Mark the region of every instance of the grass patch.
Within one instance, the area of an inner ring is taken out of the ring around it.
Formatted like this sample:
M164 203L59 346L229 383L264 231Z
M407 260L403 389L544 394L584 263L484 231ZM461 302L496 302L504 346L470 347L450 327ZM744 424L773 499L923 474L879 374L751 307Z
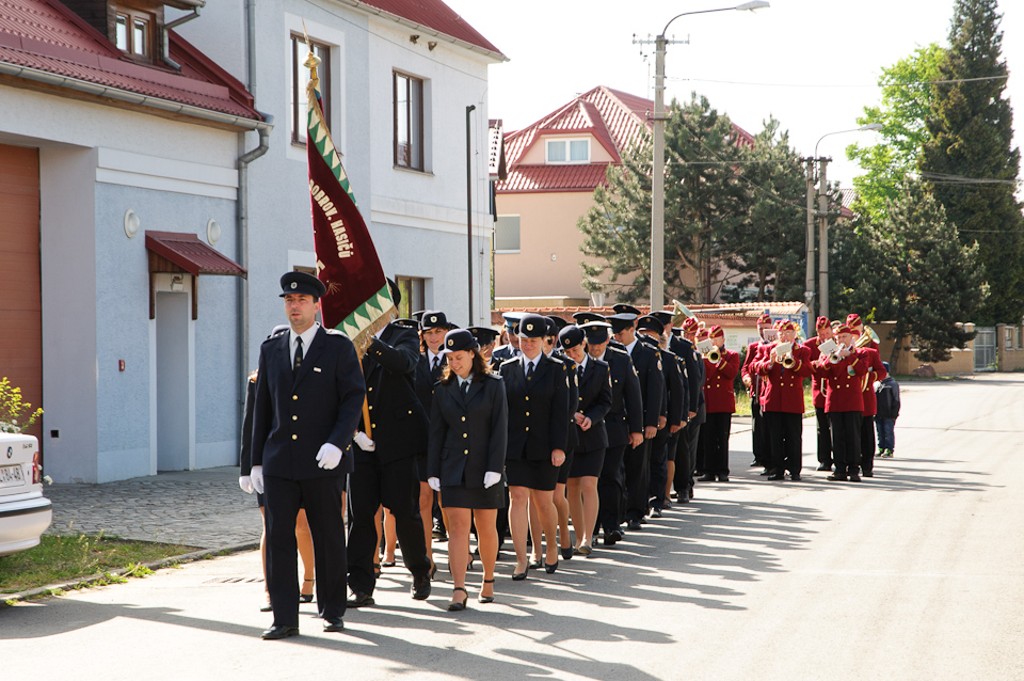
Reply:
M92 536L80 534L62 536L44 535L39 546L11 555L0 557L0 593L14 593L87 578L99 574L103 576L98 585L125 582L126 578L112 572L126 569L127 576L142 577L152 573L144 564L195 551L193 547L179 545L125 540L101 535Z
M751 401L749 396L745 390L736 393L736 416L751 416ZM805 411L804 416L813 416L815 413L812 397L811 387L809 382L805 382L803 387L804 389L804 401Z

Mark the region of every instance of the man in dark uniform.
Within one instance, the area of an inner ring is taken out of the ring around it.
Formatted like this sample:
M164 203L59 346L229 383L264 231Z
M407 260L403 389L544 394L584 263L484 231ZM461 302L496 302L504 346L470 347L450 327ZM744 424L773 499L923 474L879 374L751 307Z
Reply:
M673 485L677 494L677 502L688 503L693 497L694 480L700 432L706 417L703 386L705 381L705 368L703 358L697 349L695 337L700 324L695 317L688 317L682 322L682 337L678 339L679 354L683 357L686 366L688 395L688 420L679 443L676 468Z
M325 631L342 631L346 602L346 578L347 560L341 498L345 475L353 470L351 444L361 413L366 389L354 346L343 333L324 329L316 322L317 302L326 289L316 277L302 272L288 272L280 278L285 309L292 330L266 340L261 347L253 417L251 481L256 491L265 493L265 513L268 539L267 580L274 616L273 626L262 633L263 639L279 639L297 635L299 597L296 556L295 522L299 508L305 508L314 544L318 611Z
M637 317L634 312L622 312L608 317L616 340L623 345L633 364L641 386L644 432L644 442L639 446L624 453L624 470L626 490L625 518L628 530L640 530L642 520L648 512L648 493L650 474L649 468L652 440L657 436L665 388L663 370L659 353L637 339L635 326Z
M609 346L611 325L605 322L584 322L580 327L585 331L588 345L587 350L591 358L601 360L608 364L612 388L612 405L605 418L608 445L598 484L600 502L598 523L604 532L604 544L610 546L623 538L619 525L625 483L622 473L623 456L627 447L632 449L643 445L643 407L640 383L628 354L624 351Z
M681 329L672 329L673 312L665 310L652 312L651 316L662 322L664 329L662 348L668 350L674 358L681 383L680 395L676 398L681 401L682 412L679 425L673 431L671 426L665 450L665 466L661 477L663 485L661 490L656 490L652 474L651 496L661 500L661 508L671 508L670 498L675 474L675 462L680 440L685 437L684 430L689 419L690 395L685 358L681 353L685 351L682 340L675 332L681 333ZM666 386L670 380L666 374Z
M664 339L664 323L655 315L646 315L637 320L638 338L659 354L665 388L663 392L662 404L658 424L658 432L652 441L647 489L648 505L654 517L661 517L664 507L667 476L667 450L670 440L680 429L685 422L686 408L687 404L680 361L672 352L662 346Z
M424 600L430 596L430 562L426 553L424 528L419 508L419 487L416 457L426 453L428 417L417 397L414 387L414 373L419 359L417 325L413 320L397 320L384 328L371 342L362 360L370 420L370 432L364 432L365 422L355 437L355 469L350 476L349 499L352 514L348 550L348 579L354 597L348 601L349 608L374 605L373 593L375 584L374 558L378 549L375 517L380 505L387 507L395 519L397 535L405 566L413 576L413 599ZM391 288L397 306L400 296L397 287Z

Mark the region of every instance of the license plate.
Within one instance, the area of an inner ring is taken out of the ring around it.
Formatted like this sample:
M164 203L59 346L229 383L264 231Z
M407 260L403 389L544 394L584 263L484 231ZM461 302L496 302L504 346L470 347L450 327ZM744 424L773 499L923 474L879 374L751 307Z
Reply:
M0 488L20 486L24 484L24 480L22 467L19 463L15 465L0 466Z

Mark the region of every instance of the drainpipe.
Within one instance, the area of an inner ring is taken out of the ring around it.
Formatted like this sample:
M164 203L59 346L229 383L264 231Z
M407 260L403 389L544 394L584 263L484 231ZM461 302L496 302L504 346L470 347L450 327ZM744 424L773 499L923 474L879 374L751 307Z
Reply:
M173 29L187 22L199 17L199 7L195 7L191 12L163 25L162 28L162 60L167 64L176 70L180 70L181 65L172 60L169 55L169 30Z

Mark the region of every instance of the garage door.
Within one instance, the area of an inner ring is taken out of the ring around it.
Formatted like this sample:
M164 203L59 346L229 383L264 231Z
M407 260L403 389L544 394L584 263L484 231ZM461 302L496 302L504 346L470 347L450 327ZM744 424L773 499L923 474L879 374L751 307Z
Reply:
M42 405L42 370L39 196L39 158L38 149L0 145L0 293L0 377L7 376L15 386L21 387L24 400L38 406ZM30 432L39 437L40 428L38 424Z

